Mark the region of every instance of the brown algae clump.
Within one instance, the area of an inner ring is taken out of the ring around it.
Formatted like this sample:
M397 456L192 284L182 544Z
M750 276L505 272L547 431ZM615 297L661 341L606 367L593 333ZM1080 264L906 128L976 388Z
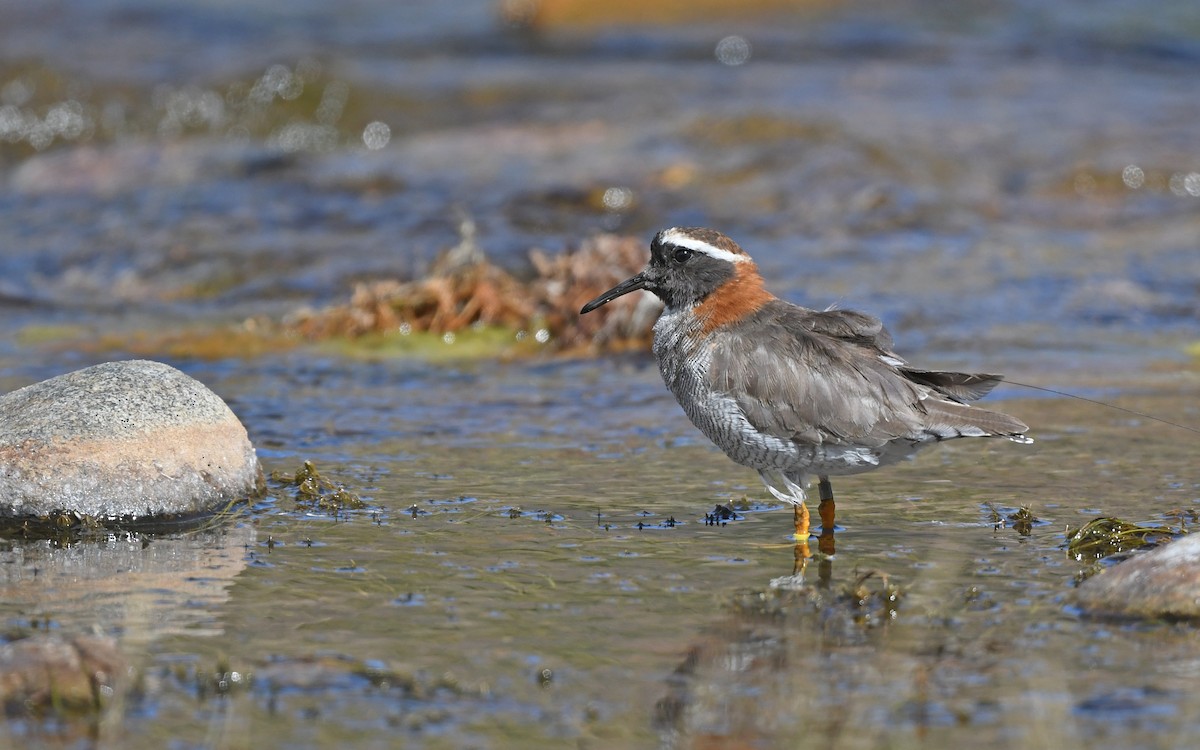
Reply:
M555 254L534 248L527 255L534 275L523 280L488 260L467 231L462 241L441 256L427 275L413 280L385 279L357 283L346 302L322 308L302 307L278 319L258 315L230 325L195 325L164 331L126 331L85 339L64 331L47 338L54 347L76 346L99 352L116 349L144 356L163 355L209 359L253 356L287 350L308 343L334 348L339 355L382 356L411 356L432 360L520 356L543 352L579 354L648 349L661 304L653 295L636 295L616 300L586 317L578 313L584 303L641 269L648 253L644 241L633 237L602 234L585 239L577 249Z
M282 322L286 330L307 340L361 339L382 334L403 336L433 334L435 339L449 343L455 334L495 330L508 331L507 342L565 350L647 348L659 308L653 298L624 300L605 307L602 315L583 318L577 312L587 301L643 266L646 254L643 242L634 238L603 234L585 240L578 249L556 256L534 249L529 257L537 275L529 281L522 281L488 260L469 237L441 257L427 277L410 281L384 280L357 284L349 302L320 310L305 309L294 312Z
M1032 532L1033 526L1040 521L1033 513L1029 506L1021 506L1018 510L1006 516L1012 524L1013 528L1022 536L1029 536Z
M366 503L356 494L322 476L311 461L305 461L301 469L293 474L281 471L271 472L271 481L285 487L291 488L297 505L320 510L334 514L346 510L358 510L366 507Z

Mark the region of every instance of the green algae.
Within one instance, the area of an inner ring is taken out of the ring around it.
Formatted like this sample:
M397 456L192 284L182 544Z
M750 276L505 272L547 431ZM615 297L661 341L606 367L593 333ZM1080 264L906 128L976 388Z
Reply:
M1180 534L1181 529L1159 526L1146 526L1111 517L1098 517L1073 530L1068 527L1064 546L1069 557L1074 560L1093 562L1121 553L1158 544Z
M22 346L36 346L66 342L75 342L86 338L91 333L88 329L81 325L47 324L35 324L22 327L16 332L15 341Z
M401 330L367 334L355 337L335 337L321 342L317 347L320 352L355 358L410 357L432 362L450 362L458 360L493 359L532 355L546 350L546 334L539 334L539 330L516 329L499 326L472 326L456 332L407 331Z

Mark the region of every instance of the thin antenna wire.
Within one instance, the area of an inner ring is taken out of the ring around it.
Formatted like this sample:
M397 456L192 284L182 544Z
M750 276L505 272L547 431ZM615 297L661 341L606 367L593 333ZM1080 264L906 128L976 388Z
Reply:
M1006 383L1017 386L1049 393L1065 397L1079 400L1139 417L1194 433L1200 435L1200 429L1181 424L1162 418L1131 409L1089 398L1049 388L1005 379Z

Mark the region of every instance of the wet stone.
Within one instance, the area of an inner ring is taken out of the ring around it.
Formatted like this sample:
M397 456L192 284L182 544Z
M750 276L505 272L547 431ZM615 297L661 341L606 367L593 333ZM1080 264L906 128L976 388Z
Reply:
M92 712L102 706L125 670L125 660L112 637L82 636L69 639L56 635L34 635L29 637L0 645L0 702L10 714L54 708L69 712Z
M1088 612L1099 615L1148 618L1189 619L1200 618L1200 535L1185 536L1168 544L1127 560L1085 581L1077 591L1077 602Z
M98 519L151 520L203 514L242 498L256 496L263 482L256 454L243 425L223 401L203 384L166 364L144 360L105 363L52 378L0 396L0 517L15 519L42 519L63 514Z

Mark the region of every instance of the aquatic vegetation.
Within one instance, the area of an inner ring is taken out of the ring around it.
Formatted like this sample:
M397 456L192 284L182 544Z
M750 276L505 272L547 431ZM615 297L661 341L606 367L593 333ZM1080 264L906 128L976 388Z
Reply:
M887 573L876 570L868 570L861 573L843 590L841 600L852 607L852 619L858 626L871 627L894 620L897 615L900 602L906 593L902 587L891 580ZM869 585L870 582L877 582L876 586Z
M319 309L303 307L277 320L259 315L233 325L209 324L171 330L120 331L92 337L83 328L57 330L48 335L35 328L23 334L28 340L44 339L54 346L82 347L100 351L118 350L142 356L196 357L206 359L258 356L311 344L334 349L339 356L409 356L432 360L527 356L541 352L584 354L648 349L660 303L652 297L619 299L586 317L577 313L585 302L642 267L646 256L645 243L639 238L602 234L585 239L577 249L555 254L534 247L528 257L536 275L525 281L490 261L474 242L473 231L465 231L463 241L443 254L426 276L412 280L388 279L357 283L346 302Z
M44 517L15 518L0 520L0 538L8 537L29 540L45 539L55 547L64 548L80 543L108 538L117 533L145 541L148 535L163 533L184 533L216 528L245 509L245 500L237 499L210 513L146 517L99 517L70 510L58 510Z
M634 299L607 306L599 317L577 315L582 304L641 267L645 259L645 244L637 238L600 235L587 239L574 251L553 255L535 248L529 257L537 275L525 283L487 259L467 232L462 243L443 254L427 277L410 281L384 280L357 284L348 302L320 310L304 309L292 313L281 322L284 330L311 342L345 339L370 345L386 335L387 340L432 333L426 342L457 343L459 333L479 334L491 330L504 346L490 351L511 353L549 348L558 351L607 351L647 347L658 307L652 300Z
M170 331L144 330L131 333L122 332L106 334L91 340L62 342L66 345L99 351L117 350L140 356L153 357L196 358L214 360L235 357L251 357L293 349L298 343L296 337L278 329L272 322L252 318L234 326L214 324L180 328Z
M291 489L298 506L325 511L335 515L346 510L359 510L367 507L366 503L357 495L323 476L311 461L305 461L302 467L293 474L278 470L273 472L270 477L271 482Z
M73 511L59 510L45 517L35 518L9 519L0 525L0 536L10 536L26 539L47 539L55 547L67 547L93 535L106 534L103 519Z
M737 512L732 505L725 505L717 504L711 512L705 514L704 519L705 525L714 526L723 526L730 520L737 520L738 517Z
M1032 512L1029 506L1021 506L1018 510L1006 516L1016 531L1023 536L1027 536L1031 534L1033 526L1040 520Z
M991 502L986 502L982 504L988 512L989 520L997 531L1006 526L1010 526L1022 536L1029 536L1034 526L1046 524L1032 512L1031 506L1024 505L1010 512L1005 513Z
M1111 517L1100 517L1092 520L1075 530L1066 529L1065 548L1069 557L1078 561L1095 562L1116 554L1158 544L1180 534L1181 530L1168 527L1143 526Z

